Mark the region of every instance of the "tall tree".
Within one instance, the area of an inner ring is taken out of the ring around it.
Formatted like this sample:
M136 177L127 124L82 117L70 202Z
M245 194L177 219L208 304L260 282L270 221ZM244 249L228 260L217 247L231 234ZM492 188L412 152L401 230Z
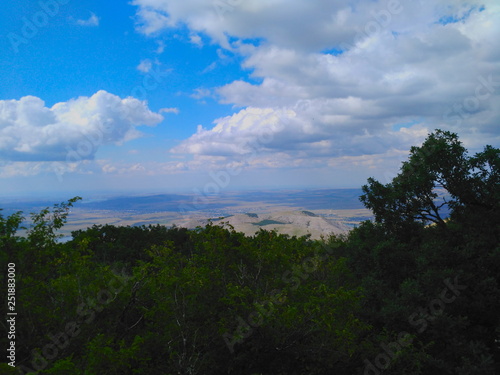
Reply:
M500 150L487 145L483 151L470 158L456 134L440 130L430 134L421 147L411 147L409 160L403 163L400 173L389 183L385 185L372 178L368 179L368 184L362 187L364 193L360 200L373 211L377 222L386 224L387 229L396 231L404 227L433 223L442 228L446 227L446 216L455 214L477 212L496 215L498 211L500 172Z

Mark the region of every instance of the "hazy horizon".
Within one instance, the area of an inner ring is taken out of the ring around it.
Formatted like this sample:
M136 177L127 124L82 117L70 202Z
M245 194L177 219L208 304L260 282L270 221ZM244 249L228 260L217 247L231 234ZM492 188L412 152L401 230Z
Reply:
M180 196L191 197L195 196L218 197L216 196L226 197L234 195L245 195L273 193L301 193L326 191L356 191L362 193L361 187L357 188L338 188L318 187L285 187L273 188L272 187L259 189L251 188L246 188L229 190L223 190L218 193L212 193L206 194L196 187L189 190L162 190L140 191L129 191L125 190L99 191L98 190L83 192L62 192L58 193L50 192L39 192L27 194L11 194L13 195L3 194L0 198L0 209L2 203L19 202L23 203L30 202L44 202L56 204L74 197L78 196L82 198L82 202L120 198L134 198L168 196Z

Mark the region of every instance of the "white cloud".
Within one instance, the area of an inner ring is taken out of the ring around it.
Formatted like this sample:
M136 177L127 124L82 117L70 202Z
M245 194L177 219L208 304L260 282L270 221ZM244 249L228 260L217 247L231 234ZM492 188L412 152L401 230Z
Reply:
M107 144L119 144L142 135L136 128L141 125L154 126L163 120L162 116L149 110L146 103L130 97L124 99L102 90L90 97L80 97L64 102L57 103L50 108L46 107L42 99L32 96L27 96L17 100L0 100L0 158L9 161L54 161L77 162L83 160L93 159L100 146Z
M155 53L160 54L162 54L163 53L165 49L165 45L164 41L160 40L158 41L157 42L158 46L155 52Z
M195 46L201 47L203 46L203 42L201 37L197 34L193 34L191 35L190 36L190 41L191 43L197 45Z
M422 141L429 130L419 125L393 130L387 126L372 127L369 132L364 126L357 127L348 116L341 115L343 111L348 112L352 110L360 109L355 99L325 102L320 109L315 102L302 102L293 109L261 108L249 107L233 115L215 120L215 126L209 130L199 126L196 133L171 150L172 153L181 153L231 157L235 160L239 160L276 154L287 155L291 161L294 157L305 158L326 158L348 156L382 154L389 150L406 150L412 145ZM344 108L337 112L335 108Z
M180 110L179 109L174 107L175 108L161 108L159 111L159 113L170 113L179 114L180 112Z
M91 13L91 15L88 19L76 20L76 23L81 26L91 26L95 27L99 25L100 18L98 17L93 13Z
M138 70L144 73L148 73L152 68L153 65L151 60L147 59L143 59L145 60L141 60L140 64L137 67Z
M169 20L167 16L158 11L154 10L150 10L146 7L140 9L137 13L139 25L138 29L147 35L153 34L161 30L166 26L169 25Z
M193 93L193 94L190 95L190 97L198 100L212 96L212 93L210 89L202 88L196 88Z
M217 62L213 62L209 65L204 69L203 68L202 74L205 74L210 72L217 68Z
M250 153L256 148L260 148L264 147L263 142L259 141L258 137L268 143L267 137L273 137L282 127L280 120L289 116L294 116L294 113L286 114L281 114L270 109L249 108L234 115L222 118L215 121L216 125L213 129L207 130L200 126L198 128L197 133L172 150L173 153L187 153L218 156L219 155L240 155Z

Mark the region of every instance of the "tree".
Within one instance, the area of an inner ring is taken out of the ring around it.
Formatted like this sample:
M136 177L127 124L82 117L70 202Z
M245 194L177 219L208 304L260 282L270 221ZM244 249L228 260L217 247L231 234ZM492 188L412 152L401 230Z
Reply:
M19 211L11 215L6 218L0 213L0 264L6 264L13 261L15 255L18 250L22 245L23 239L15 235L19 229L26 229L20 225L24 220L23 213Z
M500 319L495 311L500 310L500 167L500 150L490 146L470 157L456 134L438 130L430 134L420 147L411 147L409 160L404 162L398 175L389 184L382 184L371 177L363 188L362 202L375 214L375 223L367 222L351 232L344 250L350 267L358 276L366 292L364 310L366 319L374 326L374 342L380 341L378 337L393 337L399 332L406 331L414 334L412 358L419 361L392 361L388 373L492 374L500 372ZM455 297L440 301L444 285L454 285Z
M362 187L364 193L360 200L374 213L376 222L384 223L387 229L393 231L433 223L442 228L446 228L446 215L462 215L475 213L499 215L500 150L487 145L483 151L472 157L467 156L467 150L463 147L456 134L436 129L425 141L421 147L411 147L409 160L403 163L400 173L389 183L385 185L372 178L368 179L368 184Z
M74 203L82 199L83 198L77 196L68 200L68 202L63 202L59 204L55 204L52 210L46 208L38 213L32 213L31 218L33 223L31 227L28 231L28 237L33 247L44 248L55 244L57 238L62 237L56 233L57 230L63 227L67 220L70 208L72 207Z

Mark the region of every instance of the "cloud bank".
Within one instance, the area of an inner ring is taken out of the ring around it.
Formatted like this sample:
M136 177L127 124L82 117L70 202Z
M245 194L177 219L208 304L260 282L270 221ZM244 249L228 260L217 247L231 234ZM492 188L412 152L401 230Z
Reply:
M201 129L170 151L177 153L223 157L237 160L253 152L249 145L258 144L261 158L268 154L294 165L299 158L323 158L326 164L336 157L364 157L368 155L397 155L423 140L427 132L440 128L457 132L469 147L500 143L500 49L496 47L500 28L500 5L493 1L450 1L420 2L405 0L369 1L296 1L274 0L218 1L188 0L181 2L170 0L135 0L139 31L152 36L174 27L187 26L191 33L203 34L226 49L244 57L242 67L251 70L253 81L239 80L215 89L221 102L243 108L233 116L215 120L212 129ZM272 139L265 144L258 141L264 127Z
M44 161L66 161L73 155L78 155L78 160L92 160L100 146L108 144L118 144L140 136L141 134L136 128L141 125L154 126L163 120L162 116L149 110L146 103L133 98L122 98L104 91L99 91L90 97L82 97L55 104L50 108L46 107L42 99L32 96L27 96L17 100L0 100L0 158L5 161L29 162Z

